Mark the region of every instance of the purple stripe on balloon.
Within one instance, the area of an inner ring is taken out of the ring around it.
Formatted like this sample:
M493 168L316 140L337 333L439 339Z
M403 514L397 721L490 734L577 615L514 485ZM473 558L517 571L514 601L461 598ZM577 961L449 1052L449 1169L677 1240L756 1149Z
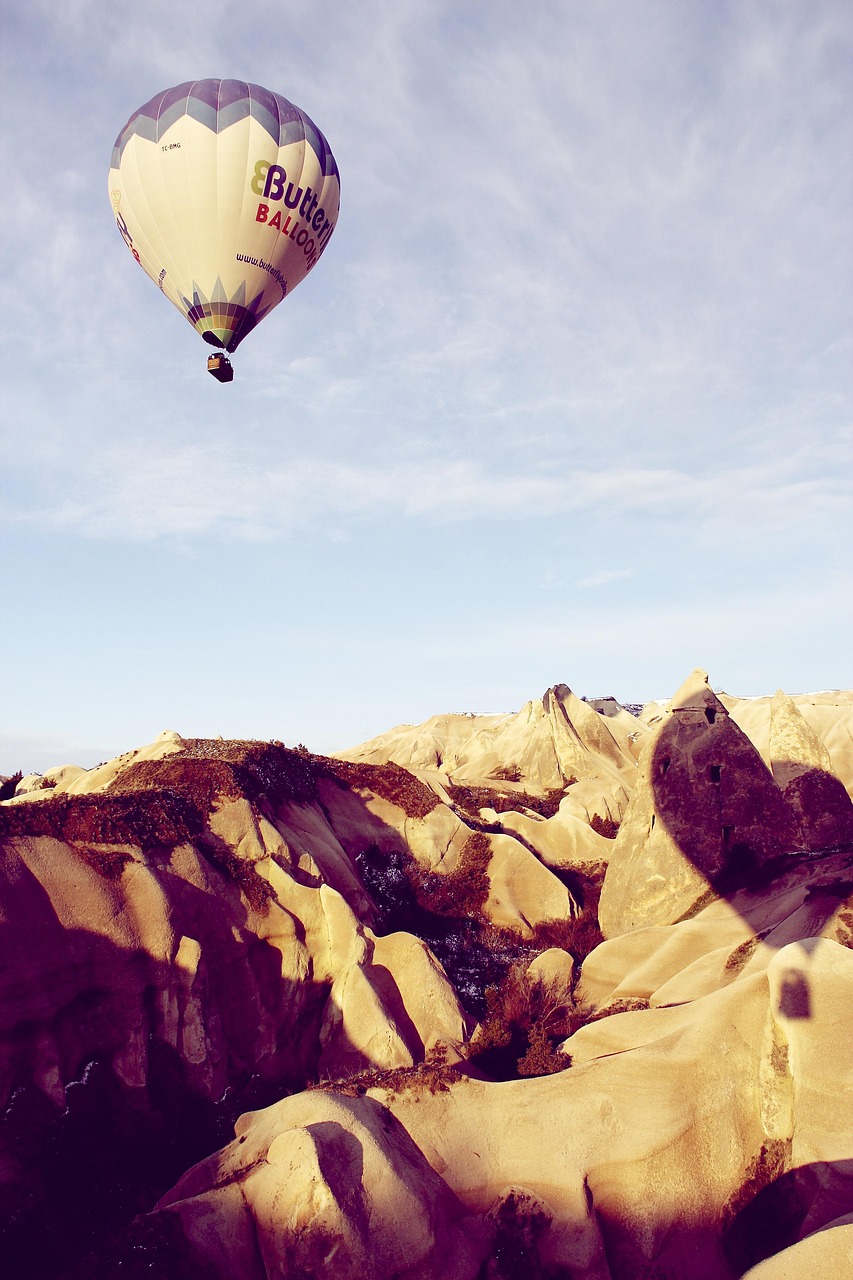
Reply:
M159 93L130 117L114 144L111 166L118 169L125 148L131 137L137 135L151 141L158 141L172 124L187 113L217 134L250 114L279 146L306 139L317 155L323 175L339 178L339 171L326 139L309 116L284 97L249 82L207 79L182 84Z

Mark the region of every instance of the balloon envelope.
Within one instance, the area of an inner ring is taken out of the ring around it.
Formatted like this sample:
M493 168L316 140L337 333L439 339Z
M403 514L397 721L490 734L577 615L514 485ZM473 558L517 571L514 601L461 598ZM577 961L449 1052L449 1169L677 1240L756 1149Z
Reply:
M245 81L212 79L185 83L160 93L133 114L115 141L109 177L110 196L118 227L133 257L207 342L233 352L248 332L306 276L324 251L338 219L340 192L338 169L326 139L306 114L280 95Z

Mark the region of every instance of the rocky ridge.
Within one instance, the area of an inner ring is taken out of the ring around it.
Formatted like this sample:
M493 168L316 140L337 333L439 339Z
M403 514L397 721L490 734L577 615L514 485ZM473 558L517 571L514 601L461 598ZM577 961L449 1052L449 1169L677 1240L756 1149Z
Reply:
M608 698L586 703L561 684L510 717L446 716L392 731L335 760L269 744L180 739L175 733L88 772L67 766L23 781L0 809L3 868L0 896L0 1255L7 1275L252 1277L301 1276L685 1276L788 1275L795 1259L819 1257L830 1272L853 1248L850 995L853 982L853 696L741 701L713 693L704 672L694 672L672 700L633 716Z

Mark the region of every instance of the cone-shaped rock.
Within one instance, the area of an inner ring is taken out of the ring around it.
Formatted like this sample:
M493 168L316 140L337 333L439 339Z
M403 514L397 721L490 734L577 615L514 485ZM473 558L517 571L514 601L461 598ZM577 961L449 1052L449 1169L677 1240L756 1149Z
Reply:
M770 716L770 757L773 776L795 814L802 830L804 843L810 850L820 850L853 840L853 804L843 784L833 771L829 752L792 700L779 689L772 700Z
M441 715L417 726L401 726L346 753L344 758L381 764L390 759L405 767L419 769L440 768L457 780L507 776L507 770L542 788L562 787L576 779L601 779L609 785L634 776L635 760L626 725L595 710L564 684L558 684L511 715L487 716ZM625 718L636 733L644 733L644 727L626 714Z
M635 789L612 853L600 901L600 923L605 936L611 937L648 925L668 924L680 918L711 886L723 894L770 858L801 845L800 833L792 812L755 747L733 721L709 685L705 672L694 671L672 700L671 712L662 720L643 750Z

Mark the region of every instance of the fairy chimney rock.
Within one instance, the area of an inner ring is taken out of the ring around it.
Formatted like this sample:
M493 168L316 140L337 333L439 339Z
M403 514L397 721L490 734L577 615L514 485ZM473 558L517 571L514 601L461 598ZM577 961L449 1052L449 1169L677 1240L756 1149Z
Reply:
M669 712L657 725L640 758L637 784L613 849L601 896L600 917L602 930L608 938L645 926L673 923L711 888L722 895L743 882L769 859L802 843L798 822L757 750L728 714L710 686L706 672L696 670L673 697Z
M790 697L778 689L771 703L769 755L772 774L802 831L803 843L813 852L853 840L853 804L842 782L834 773L829 752Z

